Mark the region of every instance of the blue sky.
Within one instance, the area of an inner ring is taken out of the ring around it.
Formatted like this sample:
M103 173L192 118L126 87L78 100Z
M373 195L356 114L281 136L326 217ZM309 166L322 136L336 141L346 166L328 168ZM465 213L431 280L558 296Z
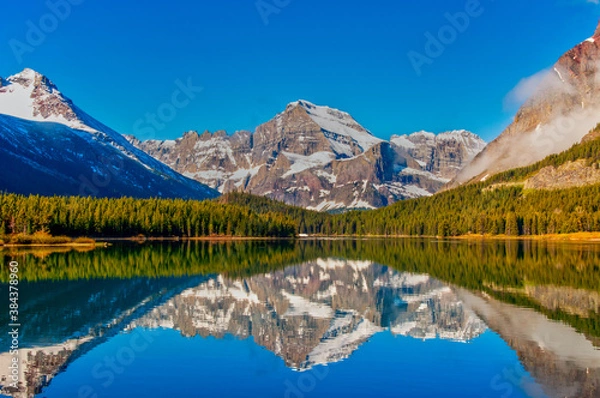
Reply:
M137 133L144 138L175 138L187 130L252 130L285 108L286 104L301 98L347 111L380 138L426 129L435 132L461 128L468 129L491 141L508 123L517 108L506 105L505 97L522 79L552 65L563 52L592 35L600 16L600 7L590 0L481 0L466 29L451 36L447 15L474 9L471 0L382 0L378 1L276 0L203 0L195 1L71 0L29 1L7 1L3 6L3 26L0 32L0 76L6 77L28 66L49 76L69 98L90 114L121 133ZM425 55L426 33L437 36L441 30L449 35L441 53L422 65L419 77L407 54ZM176 114L166 112L178 87L177 81L197 87L189 98L178 96ZM148 130L146 115L160 111L169 116Z

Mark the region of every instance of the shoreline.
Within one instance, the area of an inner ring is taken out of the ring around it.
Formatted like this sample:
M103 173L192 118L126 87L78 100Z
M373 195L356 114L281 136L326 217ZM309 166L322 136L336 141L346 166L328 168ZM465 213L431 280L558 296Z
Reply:
M232 241L283 241L296 240L296 237L247 237L225 236L208 236L204 237L131 237L118 237L96 238L97 242L136 242L140 243L147 242L180 242L203 241L217 241L221 242Z
M441 241L533 241L587 243L600 243L600 232L578 233L523 236L493 235L482 235L474 234L455 236L445 236L386 235L316 235L289 237L247 237L225 236L187 237L119 237L94 238L94 242L84 243L73 242L59 243L38 243L26 244L6 243L0 246L0 251L4 248L45 248L58 247L89 248L108 247L113 242L131 242L135 243L154 242L228 242L261 241L267 242L305 240L358 240L395 239L399 240L406 239L431 239Z
M491 235L465 235L454 237L448 237L445 239L468 240L516 240L539 241L562 242L581 242L600 243L600 232L577 232L579 233L559 234L536 235L526 236Z
M33 248L40 247L44 248L61 247L77 247L79 248L106 247L106 244L103 242L98 241L91 243L77 243L73 242L49 244L40 243L28 244L17 244L11 243L0 245L0 251L4 248Z

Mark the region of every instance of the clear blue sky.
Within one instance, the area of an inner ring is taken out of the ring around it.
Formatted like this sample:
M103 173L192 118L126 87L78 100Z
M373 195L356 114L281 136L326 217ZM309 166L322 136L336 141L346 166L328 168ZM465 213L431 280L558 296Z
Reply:
M436 33L448 23L444 14L463 11L469 0L343 0L259 0L277 10L262 18L255 0L142 1L126 0L76 0L67 17L54 20L45 1L6 1L2 9L0 75L5 77L29 66L49 76L69 98L93 116L122 133L133 133L135 122L171 99L178 78L204 89L155 135L159 138L175 138L187 130L252 130L285 108L287 103L301 98L345 110L380 138L426 129L435 132L459 128L469 129L489 140L497 135L516 111L505 107L504 96L522 79L552 65L563 52L592 35L600 15L600 7L589 0L481 0L482 15L470 18L470 26L446 47L443 54L422 67L422 75L418 77L407 56L410 50L425 54L426 32ZM21 54L21 63L12 50L16 40L27 45L29 26L43 27L50 32Z

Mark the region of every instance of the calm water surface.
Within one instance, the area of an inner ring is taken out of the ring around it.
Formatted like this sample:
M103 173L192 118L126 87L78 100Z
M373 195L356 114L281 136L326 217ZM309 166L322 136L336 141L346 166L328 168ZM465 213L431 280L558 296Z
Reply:
M327 241L220 243L119 244L91 251L64 250L57 252L32 249L0 252L5 267L11 259L20 263L20 390L9 389L10 342L7 331L0 336L0 383L6 396L19 397L303 397L600 397L600 247L591 245L508 242L471 243L418 240L384 241ZM7 267L2 274L1 325L8 325Z

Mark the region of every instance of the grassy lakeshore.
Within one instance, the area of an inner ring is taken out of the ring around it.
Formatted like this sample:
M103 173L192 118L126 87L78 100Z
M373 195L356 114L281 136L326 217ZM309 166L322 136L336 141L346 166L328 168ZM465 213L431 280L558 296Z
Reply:
M600 242L600 232L577 232L575 233L556 234L534 235L523 235L519 236L499 235L481 235L473 234L444 238L447 239L470 240L524 240L547 241L561 241L584 242Z
M143 236L121 237L104 237L95 239L89 238L72 238L64 236L53 236L44 234L5 236L0 240L0 248L39 247L89 248L106 246L111 242L190 242L194 241L211 242L270 241L287 241L295 239L307 240L332 239L352 240L357 239L363 240L376 239L424 239L482 241L522 240L535 241L570 242L585 242L600 243L600 232L577 232L579 233L553 234L528 236L490 235L469 234L458 236L448 236L386 235L320 235L298 236L294 238L231 236L178 237L149 237Z
M144 236L122 237L106 237L98 238L98 242L176 242L205 241L223 242L234 241L279 241L283 240L286 241L296 239L293 237L264 237L234 236L214 235L212 236L188 237L148 237Z
M579 232L575 233L556 234L536 235L523 235L513 236L502 234L498 235L484 234L486 235L476 234L470 234L455 236L414 235L369 235L365 234L361 235L312 235L301 237L299 239L392 239L426 239L449 240L470 240L493 241L511 240L550 241L561 241L584 242L600 242L600 232Z
M72 238L65 236L53 236L47 233L41 232L33 234L23 234L5 235L0 238L0 248L5 247L9 248L12 247L92 247L102 244L93 239L85 237Z

